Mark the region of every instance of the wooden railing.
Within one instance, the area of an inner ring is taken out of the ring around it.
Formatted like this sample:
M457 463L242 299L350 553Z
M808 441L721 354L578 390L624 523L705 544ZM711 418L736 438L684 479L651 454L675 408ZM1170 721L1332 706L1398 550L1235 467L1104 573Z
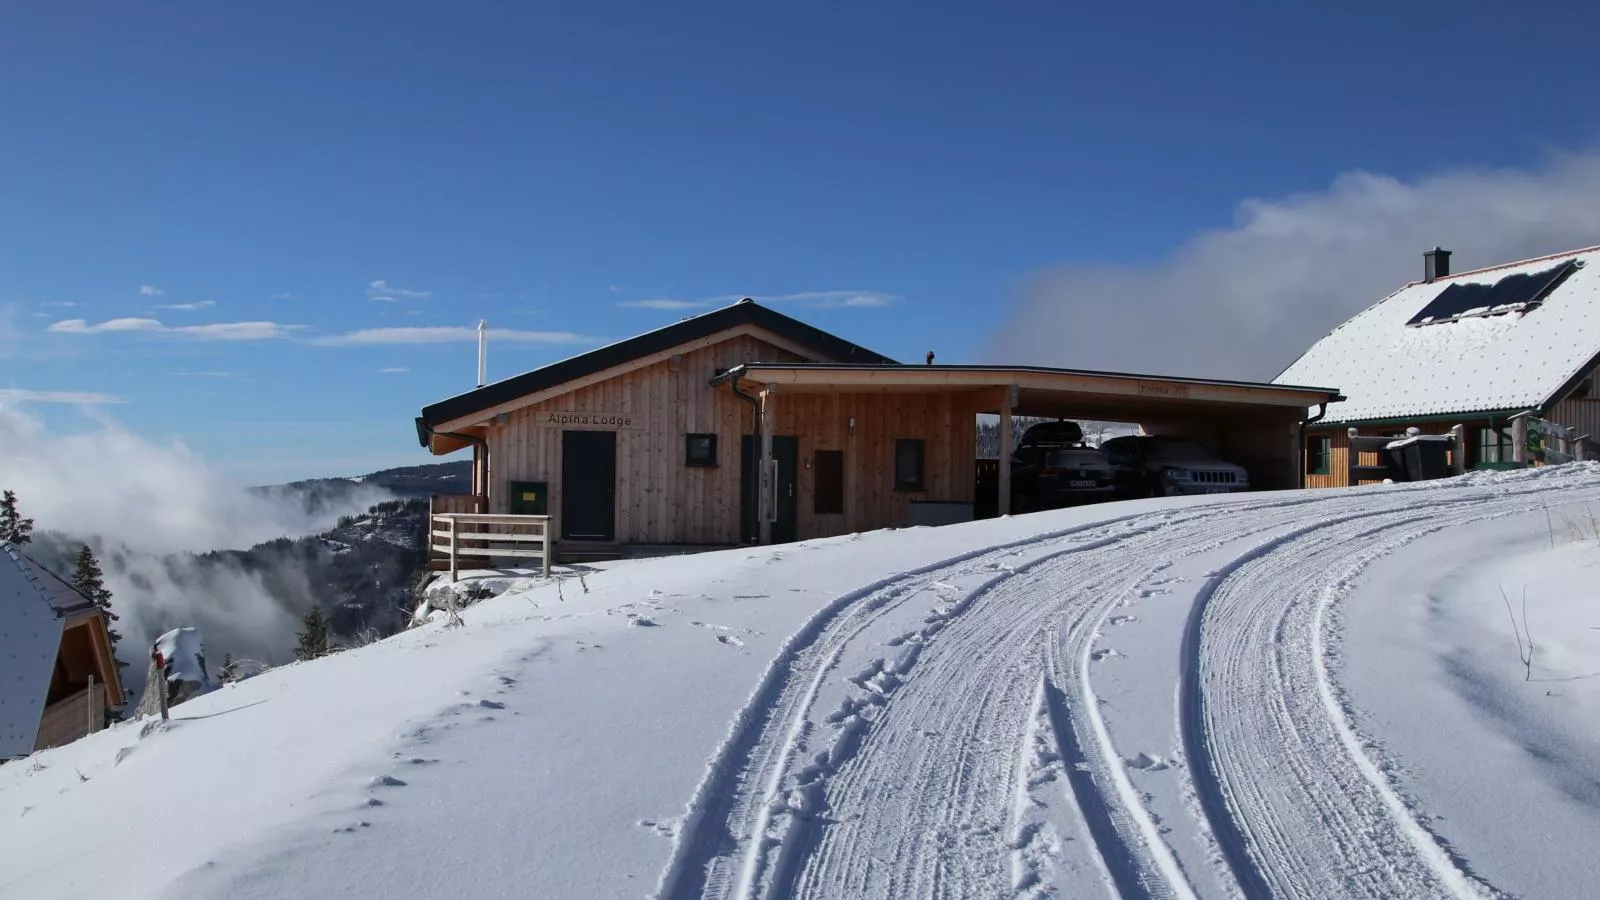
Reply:
M542 574L548 577L551 563L551 517L542 515L503 515L456 513L437 514L431 515L430 534L430 550L448 557L452 582L458 578L459 562L462 557L536 559L540 561Z

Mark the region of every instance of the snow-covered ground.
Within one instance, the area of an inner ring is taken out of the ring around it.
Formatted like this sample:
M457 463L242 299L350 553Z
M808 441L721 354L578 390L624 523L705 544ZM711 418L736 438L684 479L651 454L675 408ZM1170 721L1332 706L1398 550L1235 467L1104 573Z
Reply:
M373 645L272 671L176 707L172 723L129 723L0 769L0 898L872 897L1589 897L1600 882L1600 679L1600 465L1580 465L1404 486L1119 503L941 528L892 531L765 548L603 565L580 581L508 583L513 591L467 608L462 629L435 622Z

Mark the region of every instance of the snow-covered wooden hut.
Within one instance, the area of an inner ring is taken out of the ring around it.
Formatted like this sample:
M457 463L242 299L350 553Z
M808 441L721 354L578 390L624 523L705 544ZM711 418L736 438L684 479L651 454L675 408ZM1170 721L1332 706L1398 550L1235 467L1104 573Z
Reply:
M109 639L104 612L90 600L9 543L0 541L0 761L26 755L41 749L62 745L105 727L108 710L124 703L124 694Z

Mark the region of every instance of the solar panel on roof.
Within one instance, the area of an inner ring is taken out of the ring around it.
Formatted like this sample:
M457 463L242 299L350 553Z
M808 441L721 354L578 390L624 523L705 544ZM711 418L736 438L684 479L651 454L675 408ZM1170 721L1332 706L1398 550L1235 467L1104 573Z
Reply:
M1491 283L1475 282L1452 283L1406 323L1409 327L1455 321L1466 317L1495 315L1527 310L1541 302L1547 294L1580 266L1577 260L1569 260L1552 268L1538 272L1510 275Z

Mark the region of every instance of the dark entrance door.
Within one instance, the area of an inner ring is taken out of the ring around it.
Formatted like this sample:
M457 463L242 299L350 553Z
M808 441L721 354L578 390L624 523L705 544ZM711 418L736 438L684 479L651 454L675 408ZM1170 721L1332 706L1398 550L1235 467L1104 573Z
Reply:
M563 431L562 463L561 538L571 540L613 541L615 534L616 433L608 431Z
M797 537L796 502L796 484L798 461L798 438L794 436L773 436L773 455L777 463L777 518L772 524L772 543L785 543L794 541ZM760 534L758 517L760 437L744 435L741 442L741 535L746 543L758 543Z

